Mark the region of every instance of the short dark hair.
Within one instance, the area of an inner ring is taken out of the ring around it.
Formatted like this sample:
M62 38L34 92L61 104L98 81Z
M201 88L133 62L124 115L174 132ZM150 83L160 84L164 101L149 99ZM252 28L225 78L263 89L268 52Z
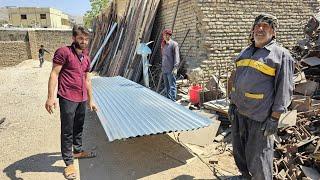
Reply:
M44 47L44 45L39 46L42 47Z
M89 36L90 34L89 30L86 28L82 26L74 25L73 30L72 28L72 33L74 37L75 37L81 33L86 35Z

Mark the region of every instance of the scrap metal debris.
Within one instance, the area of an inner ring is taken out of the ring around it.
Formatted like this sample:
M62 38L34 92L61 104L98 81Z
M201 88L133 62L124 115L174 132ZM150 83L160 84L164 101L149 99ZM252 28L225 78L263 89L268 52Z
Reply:
M316 15L311 17L304 29L305 39L298 41L298 45L293 48L292 53L296 64L294 81L295 85L294 95L291 107L294 111L295 116L287 118L288 126L280 127L276 138L275 145L274 170L274 179L320 179L320 153L319 149L320 143L320 127L319 101L320 95L319 91L320 73L320 14Z
M298 41L298 45L291 50L296 63L294 79L295 86L293 99L289 112L281 116L279 126L279 131L275 137L274 179L320 179L320 102L320 92L319 88L320 76L320 14L312 17L304 29L305 39ZM225 87L221 82L224 76L220 74L206 84L204 90L216 91L217 96L213 96L211 100L202 102L203 107L213 111L223 117L227 117L228 113L228 99L225 91ZM186 88L200 80L193 80L202 76L197 75L193 76L191 75L189 84L179 88L180 93L186 94ZM214 139L219 142L231 131L229 127Z
M320 132L319 125L319 116L310 116L306 113L300 113L297 120L296 125L284 128L280 128L275 143L274 175L275 179L301 179L304 177L308 177L307 175L301 167L302 166L310 168L316 171L320 171L320 166L319 145L320 141L319 136Z

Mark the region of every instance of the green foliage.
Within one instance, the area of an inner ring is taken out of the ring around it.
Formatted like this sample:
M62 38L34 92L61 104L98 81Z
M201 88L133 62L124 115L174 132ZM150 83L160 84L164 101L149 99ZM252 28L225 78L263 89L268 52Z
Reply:
M91 8L91 10L87 11L85 15L84 16L84 24L87 28L91 28L93 19L97 16L98 16L100 12L101 12L103 8L107 6L109 0L90 0Z

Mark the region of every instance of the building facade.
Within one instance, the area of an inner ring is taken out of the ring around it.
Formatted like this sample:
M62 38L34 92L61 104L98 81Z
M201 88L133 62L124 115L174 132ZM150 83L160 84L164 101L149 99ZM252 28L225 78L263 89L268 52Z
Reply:
M9 21L10 24L15 27L34 28L51 28L66 29L70 29L71 27L70 19L68 15L63 13L59 10L52 8L47 8L25 7L21 7L13 8L13 7L8 9Z

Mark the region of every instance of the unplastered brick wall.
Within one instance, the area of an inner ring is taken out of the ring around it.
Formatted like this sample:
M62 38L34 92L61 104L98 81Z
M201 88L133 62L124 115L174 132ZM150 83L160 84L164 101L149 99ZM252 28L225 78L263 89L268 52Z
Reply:
M197 29L198 23L195 9L193 8L197 5L195 1L181 0L179 5L177 14L175 22L173 28L173 34L172 38L179 44L182 56L181 58L188 63L188 67L194 67L199 65L197 60L199 55L198 53L199 47L199 43L197 40L197 36L198 34ZM159 32L161 30L167 28L171 29L173 23L177 1L178 0L161 0L159 6L159 8L157 13L153 30L153 33ZM186 41L182 44L184 37ZM158 50L158 57L160 53ZM160 58L156 59L159 61ZM187 34L188 30L190 32Z
M304 37L303 32L303 27L312 15L318 12L319 4L318 0L293 0L289 1L277 0L265 0L259 1L243 0L239 1L231 0L180 0L179 8L176 20L176 25L174 29L176 40L180 43L184 33L190 27L192 33L186 39L186 43L181 51L182 56L188 61L189 69L200 67L204 70L206 80L208 80L212 74L224 74L232 68L232 59L244 48L248 45L248 37L255 16L262 12L266 12L276 15L279 21L279 28L277 31L277 39L284 47L291 48L296 42ZM171 25L177 1L171 0L162 0L156 20L157 24L160 22L170 27ZM188 50L189 45L192 49Z
M16 30L9 29L5 29L0 31L0 42L1 48L0 55L0 66L10 66L15 65L27 59L33 59L38 60L38 51L41 45L44 45L45 47L51 54L45 53L45 60L51 60L54 53L56 49L63 46L71 44L72 40L72 30L64 30L42 29L14 29Z

